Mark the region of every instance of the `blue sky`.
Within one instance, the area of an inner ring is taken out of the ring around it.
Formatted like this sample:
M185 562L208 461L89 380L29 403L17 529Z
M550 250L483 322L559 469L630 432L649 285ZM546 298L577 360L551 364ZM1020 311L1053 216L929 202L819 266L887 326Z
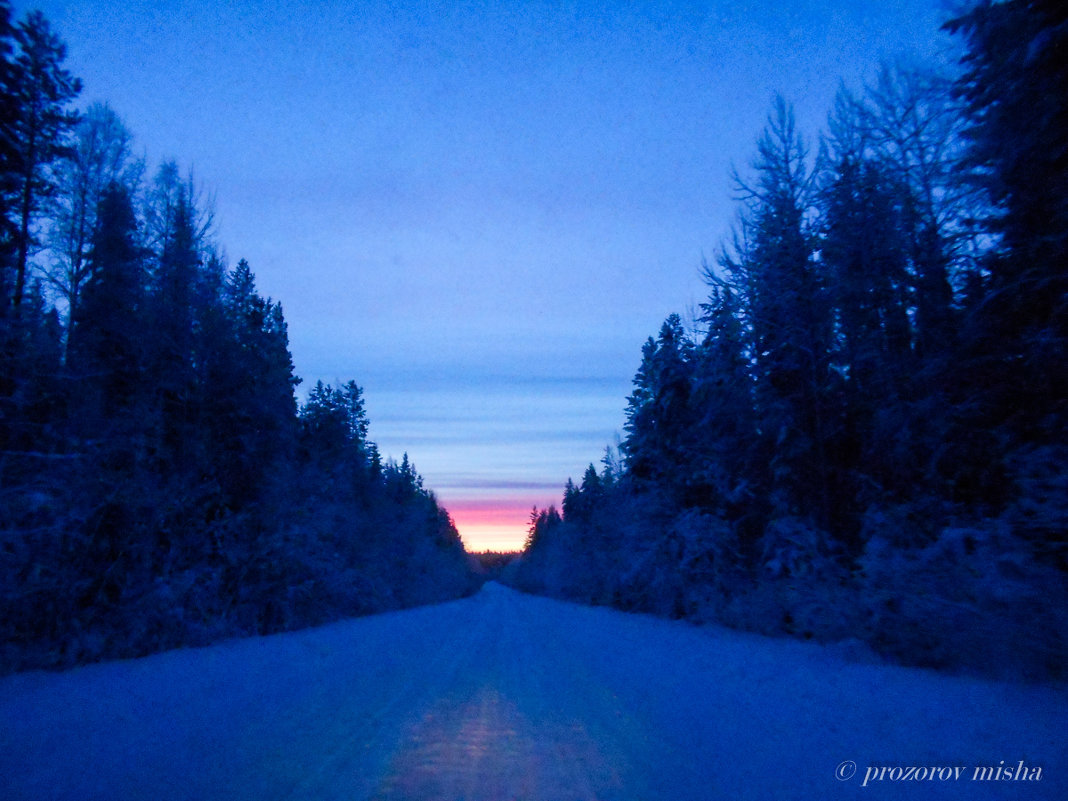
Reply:
M686 315L702 300L701 259L711 259L733 221L730 166L746 167L776 91L796 105L801 126L813 142L840 82L857 87L883 59L938 60L951 43L938 33L942 1L629 3L561 2L86 2L15 3L16 8L40 7L69 45L69 67L85 81L84 101L106 100L124 118L152 165L173 156L215 197L219 238L232 260L248 258L263 293L283 301L297 373L309 384L355 379L365 390L373 440L397 460L406 451L455 518L470 548L521 546L530 506L558 503L567 476L578 477L623 428L623 412L642 343L671 311Z

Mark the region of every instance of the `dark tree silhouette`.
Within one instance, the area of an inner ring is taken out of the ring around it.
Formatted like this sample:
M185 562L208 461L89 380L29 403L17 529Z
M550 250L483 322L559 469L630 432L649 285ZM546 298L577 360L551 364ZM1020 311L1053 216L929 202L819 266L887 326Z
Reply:
M54 194L56 182L54 170L56 164L68 151L67 136L78 116L68 105L80 93L81 83L62 66L66 56L66 47L40 12L33 11L15 27L14 36L17 47L15 76L12 82L17 103L11 133L19 144L15 163L17 200L13 204L17 216L15 277L12 301L16 307L20 305L25 291L27 269L31 248L35 245L33 224L43 199Z

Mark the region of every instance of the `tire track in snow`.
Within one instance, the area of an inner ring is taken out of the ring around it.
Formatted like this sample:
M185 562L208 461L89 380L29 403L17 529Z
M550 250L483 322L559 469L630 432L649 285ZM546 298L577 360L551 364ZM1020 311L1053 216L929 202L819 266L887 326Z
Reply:
M630 763L648 743L634 741L620 726L626 715L606 696L589 690L581 671L560 654L551 640L539 640L522 616L519 596L492 584L482 593L480 615L487 622L447 690L430 709L410 725L388 773L373 797L387 801L394 799L572 799L582 801L643 797Z

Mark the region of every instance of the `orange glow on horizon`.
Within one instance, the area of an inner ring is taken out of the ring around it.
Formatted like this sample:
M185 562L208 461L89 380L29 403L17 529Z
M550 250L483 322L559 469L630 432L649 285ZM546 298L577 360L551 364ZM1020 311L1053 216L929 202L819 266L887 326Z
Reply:
M471 553L490 551L497 552L515 552L522 551L526 541L527 533L527 526L463 525L457 522L457 528L466 550Z
M446 507L468 552L493 551L522 551L526 540L531 509L535 504L522 501L474 500L466 500L446 503Z

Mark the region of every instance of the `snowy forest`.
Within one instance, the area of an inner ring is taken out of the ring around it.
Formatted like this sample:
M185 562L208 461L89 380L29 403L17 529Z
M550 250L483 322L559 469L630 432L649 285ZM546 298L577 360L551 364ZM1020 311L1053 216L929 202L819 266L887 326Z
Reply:
M79 108L80 82L65 66L64 41L39 11L16 20L9 1L0 0L0 658L0 673L66 666L314 625L340 618L456 598L497 577L531 593L753 631L823 641L858 641L884 658L907 664L1030 678L1064 677L1068 658L1068 63L1068 11L1051 0L980 1L945 24L963 54L952 73L908 65L885 66L868 87L841 92L817 136L800 131L787 98L774 101L750 167L733 175L739 217L733 235L703 268L708 299L686 319L672 314L642 348L622 440L565 489L561 506L533 510L525 553L470 560L448 515L408 459L384 460L371 438L362 390L354 381L299 390L282 305L259 293L251 264L229 261L215 231L212 203L191 173L170 159L150 168L118 112L104 103Z
M1068 10L1063 2L978 2L944 25L964 53L954 75L911 67L887 67L864 91L841 91L815 144L799 131L788 101L775 101L750 169L733 176L740 216L733 236L705 268L709 296L690 323L673 314L645 345L626 409L625 438L564 491L562 508L534 509L526 552L510 578L519 588L574 600L823 641L860 640L883 657L910 664L1015 676L1063 676L1068 656L1068 442L1065 437L1068 359Z
M119 115L106 104L76 110L80 81L64 67L65 45L39 11L15 21L9 2L0 2L0 398L0 673L132 656L234 636L281 631L349 616L458 597L474 589L459 533L405 455L400 464L383 460L370 438L361 387L316 384L299 405L282 305L258 293L250 264L230 265L214 237L211 203L174 161L165 161L150 175Z

